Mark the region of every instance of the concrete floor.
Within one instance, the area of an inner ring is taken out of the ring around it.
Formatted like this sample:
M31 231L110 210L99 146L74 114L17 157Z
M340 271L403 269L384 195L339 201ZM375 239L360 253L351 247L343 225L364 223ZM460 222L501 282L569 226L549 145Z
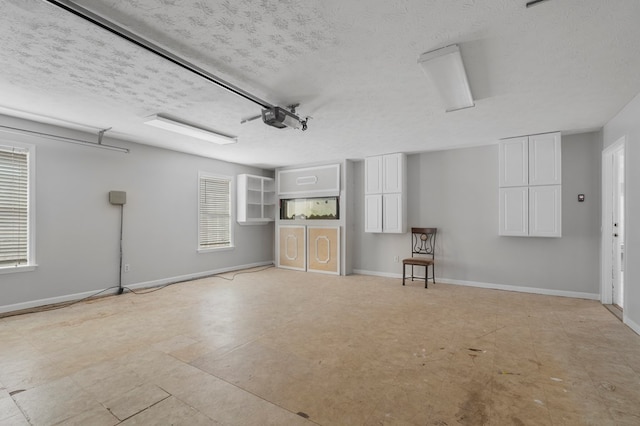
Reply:
M146 425L150 424L311 425L640 425L640 337L621 323L598 302L437 284L425 290L421 281L402 287L399 279L362 276L341 277L272 269L236 276L233 281L211 278L179 284L145 295L126 294L82 303L63 309L0 319L0 425Z

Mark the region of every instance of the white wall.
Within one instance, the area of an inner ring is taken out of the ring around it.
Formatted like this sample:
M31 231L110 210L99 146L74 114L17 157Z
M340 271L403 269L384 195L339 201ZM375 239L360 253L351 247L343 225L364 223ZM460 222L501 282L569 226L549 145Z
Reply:
M131 265L131 271L123 276L123 285L156 282L165 282L191 275L255 264L262 264L273 261L273 224L254 226L240 226L234 220L235 250L197 254L197 196L199 171L232 176L243 173L273 176L272 172L142 145L105 138L104 143L126 147L132 151L128 154L75 145L31 136L10 135L0 131L0 139L7 141L22 141L36 146L36 257L38 266L35 271L0 275L0 312L63 300L69 295L83 294L117 285L119 270L119 208L108 203L109 190L127 191L127 203L124 208L124 262ZM0 124L96 141L97 135L88 135L36 123L0 116Z
M511 286L515 289L538 289L545 293L597 298L599 291L600 185L600 157L601 137L598 132L563 137L562 146L563 170L563 208L562 238L498 237L498 145L409 155L408 161L408 227L437 227L436 278L447 281L495 286ZM406 257L410 255L410 235L366 234L359 226L355 250L354 269L396 276L402 273L402 265L393 261L394 256ZM357 199L357 215L363 218L363 162L357 165L355 186L360 192ZM579 193L585 193L586 201L578 204L577 197Z
M624 319L627 324L640 334L640 227L637 220L640 216L640 159L640 93L619 113L603 127L603 149L612 144L622 137L626 137L625 165L626 175L626 228L625 251L626 260L625 281L625 294Z

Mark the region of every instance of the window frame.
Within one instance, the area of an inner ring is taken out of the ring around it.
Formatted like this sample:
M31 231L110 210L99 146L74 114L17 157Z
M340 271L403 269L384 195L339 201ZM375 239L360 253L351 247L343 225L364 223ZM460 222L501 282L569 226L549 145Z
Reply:
M35 218L36 204L36 190L35 186L36 178L36 146L31 144L24 143L2 138L0 141L0 148L7 149L11 149L16 148L27 151L27 263L20 265L12 265L0 266L0 274L7 274L21 272L26 272L35 270L37 266L35 245L36 237L36 222Z
M234 232L234 223L235 205L236 201L235 196L235 181L234 176L224 175L200 171L198 172L197 189L197 253L204 253L226 251L235 249ZM202 179L220 179L229 181L229 245L217 247L202 247L200 238L201 220L201 206L200 187Z

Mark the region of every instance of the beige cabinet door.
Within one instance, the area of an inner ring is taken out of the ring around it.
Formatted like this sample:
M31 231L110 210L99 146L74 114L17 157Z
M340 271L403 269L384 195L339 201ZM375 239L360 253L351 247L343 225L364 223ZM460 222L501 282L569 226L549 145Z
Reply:
M306 271L306 238L305 226L279 226L279 244L278 267Z
M308 268L309 271L333 274L340 274L340 255L339 251L340 243L340 227L317 227L309 226L307 230L307 246Z

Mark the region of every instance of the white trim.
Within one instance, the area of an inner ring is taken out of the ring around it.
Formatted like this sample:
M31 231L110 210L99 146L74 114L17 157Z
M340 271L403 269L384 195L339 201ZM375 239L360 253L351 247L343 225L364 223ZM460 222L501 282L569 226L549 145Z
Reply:
M628 173L626 149L626 136L622 136L602 151L601 164L601 183L602 187L601 196L601 231L600 274L600 290L601 296L600 301L604 304L611 304L613 300L612 290L607 276L607 271L611 271L613 267L611 258L611 254L613 249L611 239L603 237L606 235L610 236L613 232L612 224L605 219L610 216L611 211L613 207L608 197L612 196L611 189L612 164L607 161L607 159L612 159L615 152L622 148L625 152L625 159L624 170L626 183ZM628 222L627 205L625 202L624 220ZM625 252L623 269L627 271L626 264L627 254ZM626 303L627 298L625 293L622 304ZM626 241L626 230L629 226L625 226L625 232L624 241ZM625 184L625 200L627 193L627 188ZM626 292L626 285L624 291Z
M29 272L33 271L37 269L37 265L33 264L28 264L30 265L22 265L14 266L0 267L0 274L7 274L25 272Z
M436 284L443 284L458 285L481 288L499 290L536 294L545 295L567 297L594 300L600 300L600 295L596 293L577 292L561 290L556 290L540 288L518 286L479 282L450 279L437 277ZM402 279L402 274L380 272L376 271L358 270L354 269L354 273L359 274Z
M391 273L375 271L363 270L357 269L353 269L353 273L355 274L366 275L377 276L389 278L397 278L401 279L402 278L402 274L395 273Z
M235 246L231 245L231 246L216 247L200 248L197 249L197 253L204 253L215 252L230 251L235 250Z
M627 325L630 328L636 333L640 336L640 325L635 322L628 317L629 316L623 314L623 323Z
M273 261L266 261L262 262L257 262L249 264L234 266L201 272L166 278L133 284L126 284L124 287L136 289L155 287L184 281L193 280L223 273L252 268L269 265L273 265ZM84 292L25 302L9 305L0 306L0 313L5 313L65 302L79 300L93 295L101 291L100 289ZM112 291L104 291L103 295L115 294L119 291L116 285Z

